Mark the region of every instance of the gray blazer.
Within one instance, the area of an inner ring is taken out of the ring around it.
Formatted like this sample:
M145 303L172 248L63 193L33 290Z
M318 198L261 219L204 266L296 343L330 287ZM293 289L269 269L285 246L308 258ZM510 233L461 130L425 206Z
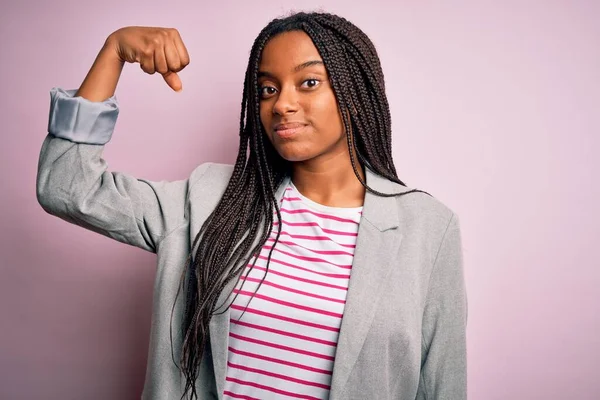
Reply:
M464 281L460 230L458 216L438 200L420 192L398 197L379 197L366 192L332 378L330 399L446 399L457 400L466 399L466 341L467 301ZM182 375L172 360L170 333L171 311L185 262L196 234L221 197L232 172L232 166L212 163L201 164L186 180L153 182L110 170L102 156L104 146L110 139L118 113L118 104L115 96L103 102L94 102L72 97L75 91L51 90L49 132L42 145L37 174L37 198L44 210L65 220L117 240L158 254L154 292L150 344L143 399L180 399L183 385ZM229 311L211 318L210 340L201 363L200 374L196 386L201 399L221 399L226 373L229 321ZM388 193L401 193L411 189L382 178L366 168L366 183L377 191ZM180 327L184 296L179 295L173 317L173 348L176 359L181 346ZM218 299L221 305L234 283ZM283 193L284 183L276 192L279 199Z

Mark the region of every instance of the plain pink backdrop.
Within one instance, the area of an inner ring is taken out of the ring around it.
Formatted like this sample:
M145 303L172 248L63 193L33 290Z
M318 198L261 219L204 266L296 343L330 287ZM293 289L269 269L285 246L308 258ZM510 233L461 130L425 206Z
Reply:
M126 25L176 26L190 51L191 63L181 74L185 90L180 95L171 91L158 75L148 76L136 65L126 65L117 90L121 111L113 139L103 152L110 169L153 180L185 178L201 161L233 162L237 151L239 109L244 71L253 39L270 19L292 10L322 9L343 15L361 27L374 41L381 57L393 119L395 161L400 178L410 186L427 190L458 213L461 220L469 304L468 342L469 398L479 400L530 399L600 399L598 360L600 353L600 251L600 196L598 185L600 138L600 1L473 1L443 2L370 0L366 1L212 1L42 1L2 2L0 14L0 78L2 82L0 161L1 165L0 310L0 399L134 399L140 397L145 371L156 256L110 240L46 214L35 200L35 183L38 154L47 129L50 88L78 88L108 33Z

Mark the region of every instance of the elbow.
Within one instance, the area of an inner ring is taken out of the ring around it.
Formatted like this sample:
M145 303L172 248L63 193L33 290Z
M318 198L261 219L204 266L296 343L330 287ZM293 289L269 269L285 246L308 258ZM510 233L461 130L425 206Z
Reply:
M39 205L48 213L54 215L62 215L66 210L65 196L60 194L58 189L49 183L49 180L40 175L38 175L36 183L36 197Z
M53 210L55 207L56 200L54 199L52 194L48 191L46 186L39 183L39 180L36 186L36 197L39 205L48 213L53 214Z

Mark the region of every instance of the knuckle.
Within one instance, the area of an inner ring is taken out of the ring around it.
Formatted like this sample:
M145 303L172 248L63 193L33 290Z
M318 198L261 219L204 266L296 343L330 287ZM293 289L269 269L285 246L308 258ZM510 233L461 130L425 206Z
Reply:
M175 57L172 57L167 59L169 70L177 72L180 70L181 70L181 63L179 59Z
M142 55L145 57L152 57L154 53L153 47L147 46L142 49Z
M155 72L154 68L150 66L145 63L141 63L140 66L142 70L146 73L150 74L154 74Z
M159 73L164 74L168 72L168 70L167 66L163 65L161 65L156 68L156 69Z

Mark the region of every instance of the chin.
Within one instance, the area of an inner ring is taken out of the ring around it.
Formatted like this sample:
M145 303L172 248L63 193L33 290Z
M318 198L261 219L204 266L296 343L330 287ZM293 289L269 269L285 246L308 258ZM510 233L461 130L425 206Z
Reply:
M309 160L317 156L317 153L309 149L303 148L300 146L289 143L282 146L277 146L276 149L279 155L286 160L290 162L300 162Z

